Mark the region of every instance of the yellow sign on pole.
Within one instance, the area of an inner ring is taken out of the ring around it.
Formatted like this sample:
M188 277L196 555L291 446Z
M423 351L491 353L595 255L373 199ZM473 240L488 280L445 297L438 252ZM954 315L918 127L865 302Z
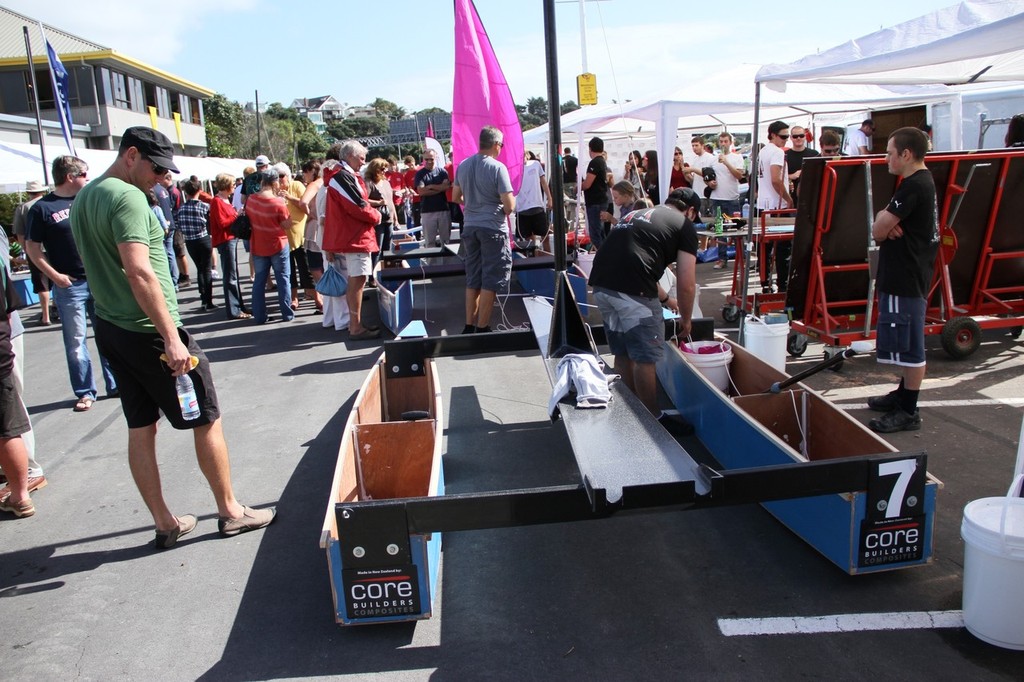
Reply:
M598 100L596 75L592 73L585 73L577 76L577 80L578 102L581 106L586 105L596 105Z

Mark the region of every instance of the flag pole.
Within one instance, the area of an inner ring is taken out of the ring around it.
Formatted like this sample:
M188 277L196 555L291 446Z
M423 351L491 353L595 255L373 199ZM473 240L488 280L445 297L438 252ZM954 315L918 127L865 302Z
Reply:
M43 168L44 185L49 185L49 171L45 148L45 141L41 119L40 106L32 53L28 27L23 25L23 31L34 99L36 113L37 133L39 141L40 152Z

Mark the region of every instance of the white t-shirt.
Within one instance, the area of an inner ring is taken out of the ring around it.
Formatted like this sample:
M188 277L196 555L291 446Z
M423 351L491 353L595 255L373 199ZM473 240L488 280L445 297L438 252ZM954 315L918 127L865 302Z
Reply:
M712 166L717 160L717 155L711 154L706 152L700 155L692 154L685 160L692 168L701 169ZM699 197L704 198L704 191L706 184L703 179L701 173L697 172L691 176L692 189L697 193Z
M734 201L739 199L739 188L740 182L724 164L718 161L718 155L714 155L715 160L713 167L716 173L717 183L717 188L712 191L711 198L713 199ZM743 159L741 155L735 152L731 152L725 156L730 166L742 172L743 166Z
M858 127L848 131L845 149L846 154L852 156L856 156L861 154L860 147L862 146L866 148L870 151L872 145L866 134Z
M539 161L531 160L524 165L522 181L520 191L516 198L516 212L522 212L530 209L547 207L540 183L545 181L545 170Z
M782 174L783 182L787 182L788 173L786 168L785 151L772 143L768 143L760 151L757 156L758 172L757 197L757 206L760 210L785 208L783 200L772 185L771 166L777 166L782 167Z

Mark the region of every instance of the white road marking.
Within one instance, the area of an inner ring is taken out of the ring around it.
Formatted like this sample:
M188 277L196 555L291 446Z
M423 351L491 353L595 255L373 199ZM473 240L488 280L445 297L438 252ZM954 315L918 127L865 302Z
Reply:
M789 617L718 619L719 630L727 637L796 634L808 634L919 629L960 628L964 626L962 611L903 612L856 614L843 614L813 617Z
M1024 398L1002 398L998 399L977 399L918 401L918 408L968 407L1005 406L1017 407L1024 406ZM848 410L867 409L867 403L838 404L834 403L832 404L841 409Z

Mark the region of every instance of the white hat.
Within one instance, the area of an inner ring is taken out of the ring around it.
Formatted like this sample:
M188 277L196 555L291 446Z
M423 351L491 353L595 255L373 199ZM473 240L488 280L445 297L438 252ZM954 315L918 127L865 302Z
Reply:
M258 155L255 159L255 166L264 166L269 165L269 158L265 155Z
M32 180L26 183L26 193L38 193L47 191L48 187L37 180Z

